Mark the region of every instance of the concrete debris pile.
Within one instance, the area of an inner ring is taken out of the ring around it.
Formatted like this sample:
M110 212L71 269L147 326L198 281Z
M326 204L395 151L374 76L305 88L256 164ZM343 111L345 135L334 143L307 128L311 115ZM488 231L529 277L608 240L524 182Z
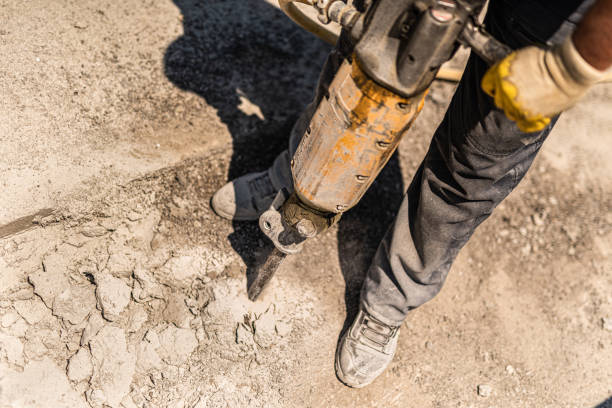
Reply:
M235 259L209 248L192 247L179 253L167 250L158 237L155 251L151 244L156 238L162 222L160 213L153 209L141 210L139 216L93 219L82 225L58 225L22 234L4 242L0 250L0 387L0 406L24 406L30 404L58 407L158 407L260 406L264 399L270 407L280 399L277 388L261 389L269 398L254 400L250 387L241 387L239 377L254 369L267 373L262 378L270 378L274 364L259 366L262 361L274 361L273 345L286 344L291 332L291 323L280 320L273 303L253 304L246 299L244 279L227 277L223 272Z

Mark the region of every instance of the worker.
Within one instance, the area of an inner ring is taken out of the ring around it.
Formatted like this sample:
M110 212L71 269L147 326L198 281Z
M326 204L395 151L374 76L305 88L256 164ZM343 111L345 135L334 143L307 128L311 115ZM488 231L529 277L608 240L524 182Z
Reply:
M400 326L410 311L430 300L439 292L455 257L476 229L517 185L526 173L561 112L575 104L605 73L612 63L612 0L491 0L484 24L492 35L515 51L492 67L472 53L443 120L437 129L423 161L414 176L393 223L382 240L368 271L361 291L358 315L337 346L335 365L337 376L345 385L362 388L380 375L392 360L397 345ZM351 53L352 45L346 35L342 35L324 65L314 100L305 110L292 129L288 150L281 154L267 171L247 174L223 186L212 198L212 207L218 215L233 220L255 220L268 208L276 194L283 187L292 190L290 160L314 112L342 61Z

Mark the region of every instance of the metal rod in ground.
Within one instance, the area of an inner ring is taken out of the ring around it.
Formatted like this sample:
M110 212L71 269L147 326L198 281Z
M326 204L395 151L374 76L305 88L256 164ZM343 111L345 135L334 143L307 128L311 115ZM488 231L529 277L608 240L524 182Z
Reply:
M256 276L254 280L248 288L248 298L252 301L256 300L279 267L287 255L276 248L274 248L263 263L256 268Z

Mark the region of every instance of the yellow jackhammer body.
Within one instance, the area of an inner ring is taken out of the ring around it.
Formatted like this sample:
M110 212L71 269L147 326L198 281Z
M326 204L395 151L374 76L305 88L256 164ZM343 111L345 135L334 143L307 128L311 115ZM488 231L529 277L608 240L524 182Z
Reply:
M356 205L390 158L400 141L423 107L425 95L440 66L451 57L460 44L467 44L490 63L508 54L509 49L486 34L474 21L485 0L390 0L366 1L361 11L339 0L300 0L316 8L322 22L336 21L349 33L355 44L353 55L342 63L324 97L319 104L291 161L294 194L281 190L269 209L260 216L259 226L275 247L266 260L256 267L256 277L249 287L249 298L255 301L286 255L300 252L304 241L326 230L338 220L341 214Z

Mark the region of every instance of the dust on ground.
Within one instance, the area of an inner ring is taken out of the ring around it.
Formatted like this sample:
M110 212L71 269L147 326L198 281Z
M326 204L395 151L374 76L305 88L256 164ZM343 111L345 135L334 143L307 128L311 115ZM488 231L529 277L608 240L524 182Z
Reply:
M357 391L340 385L333 372L333 356L340 333L352 319L362 276L453 93L453 84L435 83L423 113L371 190L330 232L307 244L302 254L289 258L260 301L253 303L246 299L246 267L263 251L264 243L255 223L230 223L215 216L209 208L210 196L229 179L255 169L264 169L285 146L288 128L309 98L328 48L296 27L268 2L212 1L204 4L183 0L156 2L129 0L119 3L63 0L51 6L46 2L4 2L0 12L6 24L0 32L4 58L0 78L5 96L0 102L9 119L0 124L2 186L0 222L0 406L19 407L397 407L575 407L604 406L612 394L612 197L610 153L610 86L601 86L563 117L520 187L483 224L459 256L439 297L413 312L402 328L397 355L388 370L370 386Z

